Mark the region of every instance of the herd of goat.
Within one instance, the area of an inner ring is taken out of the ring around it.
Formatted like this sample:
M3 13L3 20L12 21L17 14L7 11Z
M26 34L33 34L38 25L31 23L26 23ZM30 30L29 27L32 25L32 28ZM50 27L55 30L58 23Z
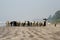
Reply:
M39 21L35 22L36 21L32 22L28 21L22 22L13 21L9 22L10 21L6 22L6 26L46 26L46 22L45 20L42 24L42 22L37 22Z

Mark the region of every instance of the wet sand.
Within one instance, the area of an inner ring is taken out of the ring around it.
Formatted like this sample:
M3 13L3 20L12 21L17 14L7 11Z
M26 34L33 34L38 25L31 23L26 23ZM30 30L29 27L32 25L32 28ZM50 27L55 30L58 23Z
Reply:
M55 27L52 25L50 26L42 27L44 26L40 27L0 27L0 40L60 40L60 26Z

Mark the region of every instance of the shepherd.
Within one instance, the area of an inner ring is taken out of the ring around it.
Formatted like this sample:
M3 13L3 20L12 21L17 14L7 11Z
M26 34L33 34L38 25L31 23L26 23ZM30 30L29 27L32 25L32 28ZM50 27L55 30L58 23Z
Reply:
M42 26L46 26L46 23L47 19L46 18L42 20L44 20L44 25Z

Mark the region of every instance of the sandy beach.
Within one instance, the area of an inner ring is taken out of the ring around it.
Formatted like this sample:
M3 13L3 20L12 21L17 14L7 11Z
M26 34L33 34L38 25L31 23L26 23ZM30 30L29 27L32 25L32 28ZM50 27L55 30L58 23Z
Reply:
M50 26L42 27L44 26L40 27L0 27L0 40L60 40L60 26L59 25L56 27L52 26L54 25L48 25Z

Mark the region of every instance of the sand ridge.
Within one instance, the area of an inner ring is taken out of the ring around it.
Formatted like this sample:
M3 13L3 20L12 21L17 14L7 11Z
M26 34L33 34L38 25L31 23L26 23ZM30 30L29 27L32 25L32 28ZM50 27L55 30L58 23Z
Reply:
M58 25L57 27L51 26L48 26L44 27L0 27L0 40L60 40L60 27Z

